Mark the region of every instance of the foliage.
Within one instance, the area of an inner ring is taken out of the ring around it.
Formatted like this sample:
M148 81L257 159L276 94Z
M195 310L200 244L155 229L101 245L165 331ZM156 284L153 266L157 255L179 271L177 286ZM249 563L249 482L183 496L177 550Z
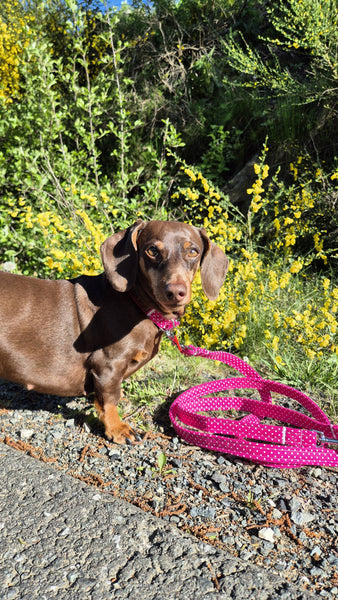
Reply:
M337 256L337 248L325 248L327 219L334 217L334 207L325 202L330 185L333 193L338 171L326 177L317 168L314 174L306 167L301 178L295 166L290 165L296 183L287 186L279 180L277 172L265 191L263 185L269 174L267 159L268 148L265 144L259 161L253 166L256 179L247 192L252 198L246 221L240 218L227 199L213 189L200 173L183 165L183 171L194 187L181 188L175 194L194 208L194 223L201 222L210 236L230 257L229 273L216 303L205 300L199 280L194 285L194 295L184 321L187 342L193 342L208 348L224 348L245 353L253 363L269 364L280 378L292 383L304 381L304 372L309 386L322 377L321 385L335 395L335 378L338 366L338 290L334 275L318 275L314 279L312 269L320 262L325 265ZM303 377L296 366L301 365ZM304 162L299 158L298 166ZM257 347L261 351L257 357ZM195 211L199 205L199 214Z
M133 2L133 7L99 12L94 2L87 2L83 9L76 0L33 0L14 3L3 1L0 14L0 262L14 261L17 271L41 276L72 277L82 272L93 274L101 270L98 246L113 231L127 227L137 218L179 218L203 227L231 258L229 272L217 303L206 302L198 283L183 325L185 337L200 345L232 349L284 380L334 393L337 370L337 285L334 261L337 257L337 163L334 138L337 96L336 33L336 3L313 0L274 1L200 0ZM225 184L255 153L256 157L246 196L249 210L242 214L223 191Z
M249 42L242 27L235 26L223 43L225 54L232 71L226 74L225 81L236 87L248 90L259 104L263 99L269 114L267 133L274 129L278 137L281 132L282 121L288 118L287 128L284 123L283 138L287 136L296 142L313 146L316 137L316 150L323 150L324 141L337 125L337 91L338 73L337 68L338 14L336 2L331 1L321 2L314 0L279 0L270 4L262 2L268 25L265 31L259 32L253 41ZM308 105L307 111L303 112L303 105ZM278 108L277 114L272 115L276 110L276 100Z
M0 11L0 98L8 102L16 95L19 87L19 69L20 57L23 48L28 42L30 33L29 24L33 18L23 14L18 17L17 12L18 6L17 2L13 4L11 0L3 0Z

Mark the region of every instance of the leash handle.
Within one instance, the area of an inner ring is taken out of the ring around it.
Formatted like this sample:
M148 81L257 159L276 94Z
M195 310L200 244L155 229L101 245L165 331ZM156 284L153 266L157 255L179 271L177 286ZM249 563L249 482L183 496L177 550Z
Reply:
M254 388L257 389L263 401L268 402L272 405L271 391L285 395L298 402L313 415L318 422L317 424L332 425L328 417L313 400L302 392L284 384L263 379L259 373L245 361L233 354L223 351L211 351L190 345L182 347L176 342L177 336L172 337L170 336L174 344L177 346L181 353L187 356L198 356L219 361L233 368L239 372L245 377L252 379L255 383ZM265 381L265 386L259 384Z
M183 355L190 356L199 356L224 363L241 373L244 377L235 377L210 382L193 387L182 394L175 400L170 409L169 416L178 435L191 444L237 456L269 467L294 468L306 465L318 465L338 467L338 454L328 447L327 443L338 443L338 426L333 425L328 417L312 399L302 392L284 384L264 379L246 362L233 354L222 351L211 351L193 346L180 346L176 335L170 331L166 334ZM273 404L271 392L277 393L296 401L311 413L312 417L291 409ZM236 389L256 389L262 399L231 397L208 397L209 394ZM203 416L201 412L232 409L250 412L240 420ZM266 417L291 424L295 427L262 424L260 420ZM188 429L182 425L188 425Z

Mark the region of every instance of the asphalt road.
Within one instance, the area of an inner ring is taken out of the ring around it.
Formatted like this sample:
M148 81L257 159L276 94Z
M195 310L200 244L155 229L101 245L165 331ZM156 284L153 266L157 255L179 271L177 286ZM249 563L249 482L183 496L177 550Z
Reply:
M0 600L48 600L53 599L64 600L152 600L217 600L225 599L248 600L303 600L318 597L303 590L292 587L279 575L254 566L180 532L177 528L119 499L99 491L65 474L54 467L29 457L1 443L0 448L0 534L1 544L0 567Z

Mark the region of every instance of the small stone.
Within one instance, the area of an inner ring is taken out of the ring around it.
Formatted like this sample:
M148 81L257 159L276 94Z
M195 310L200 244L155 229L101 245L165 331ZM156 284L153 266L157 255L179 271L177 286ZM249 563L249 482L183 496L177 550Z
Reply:
M280 510L285 512L286 510L287 512L287 507L284 499L282 498L280 498L277 505L279 509Z
M263 528L258 532L258 536L259 538L269 542L272 543L274 543L274 532L271 528L267 527L268 528Z
M305 543L307 540L307 536L305 532L303 531L302 530L299 534L298 538L301 543Z
M179 517L174 515L175 516L171 516L170 521L177 524L180 522L180 518Z
M227 482L227 478L223 475L217 472L213 474L211 478L214 482L219 484L220 483L225 483Z
M230 490L229 486L227 484L221 483L219 485L220 490L224 493L228 493Z
M310 572L311 576L314 577L320 577L324 575L324 571L321 568L317 567L313 567Z
M272 515L273 519L278 520L282 518L283 516L282 512L276 508L275 508L272 513Z
M233 536L227 535L229 536L224 536L222 537L222 541L224 544L228 544L229 546L233 546L235 543L235 538Z
M75 426L75 419L73 418L69 419L67 419L65 423L65 427L72 428L76 427Z
M77 579L79 575L78 574L78 573L73 571L67 574L67 579L70 584L74 584Z
M109 457L112 461L116 461L120 459L120 454L115 451L109 451L108 455Z
M58 440L62 438L63 436L63 432L60 430L55 430L51 431L51 433L53 437L53 438Z
M262 486L257 484L253 486L251 491L255 496L256 497L260 497L262 494Z
M315 560L319 560L320 556L321 556L322 552L321 548L317 545L312 549L310 556L311 555Z
M61 531L59 535L61 536L59 537L65 537L69 535L71 530L69 529L71 528L67 527L62 531Z
M25 428L20 431L20 438L23 440L28 440L32 438L34 434L34 430L32 429L27 429Z
M260 554L265 557L267 557L274 548L274 544L270 542L264 540L261 548L260 549Z
M240 556L241 560L248 561L251 557L253 553L247 550L243 550L240 554Z
M296 512L301 508L301 504L297 497L293 497L290 501L289 503L289 507L291 511L292 512Z
M297 525L301 526L312 521L316 519L315 515L312 514L306 511L296 511L291 514L291 518L293 522Z

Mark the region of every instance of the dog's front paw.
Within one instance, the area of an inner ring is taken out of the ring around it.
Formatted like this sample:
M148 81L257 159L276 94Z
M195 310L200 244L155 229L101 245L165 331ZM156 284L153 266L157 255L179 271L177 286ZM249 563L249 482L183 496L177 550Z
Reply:
M127 423L122 422L116 426L112 427L106 427L105 432L107 438L115 443L119 444L123 444L127 443L132 444L136 443L140 438Z

